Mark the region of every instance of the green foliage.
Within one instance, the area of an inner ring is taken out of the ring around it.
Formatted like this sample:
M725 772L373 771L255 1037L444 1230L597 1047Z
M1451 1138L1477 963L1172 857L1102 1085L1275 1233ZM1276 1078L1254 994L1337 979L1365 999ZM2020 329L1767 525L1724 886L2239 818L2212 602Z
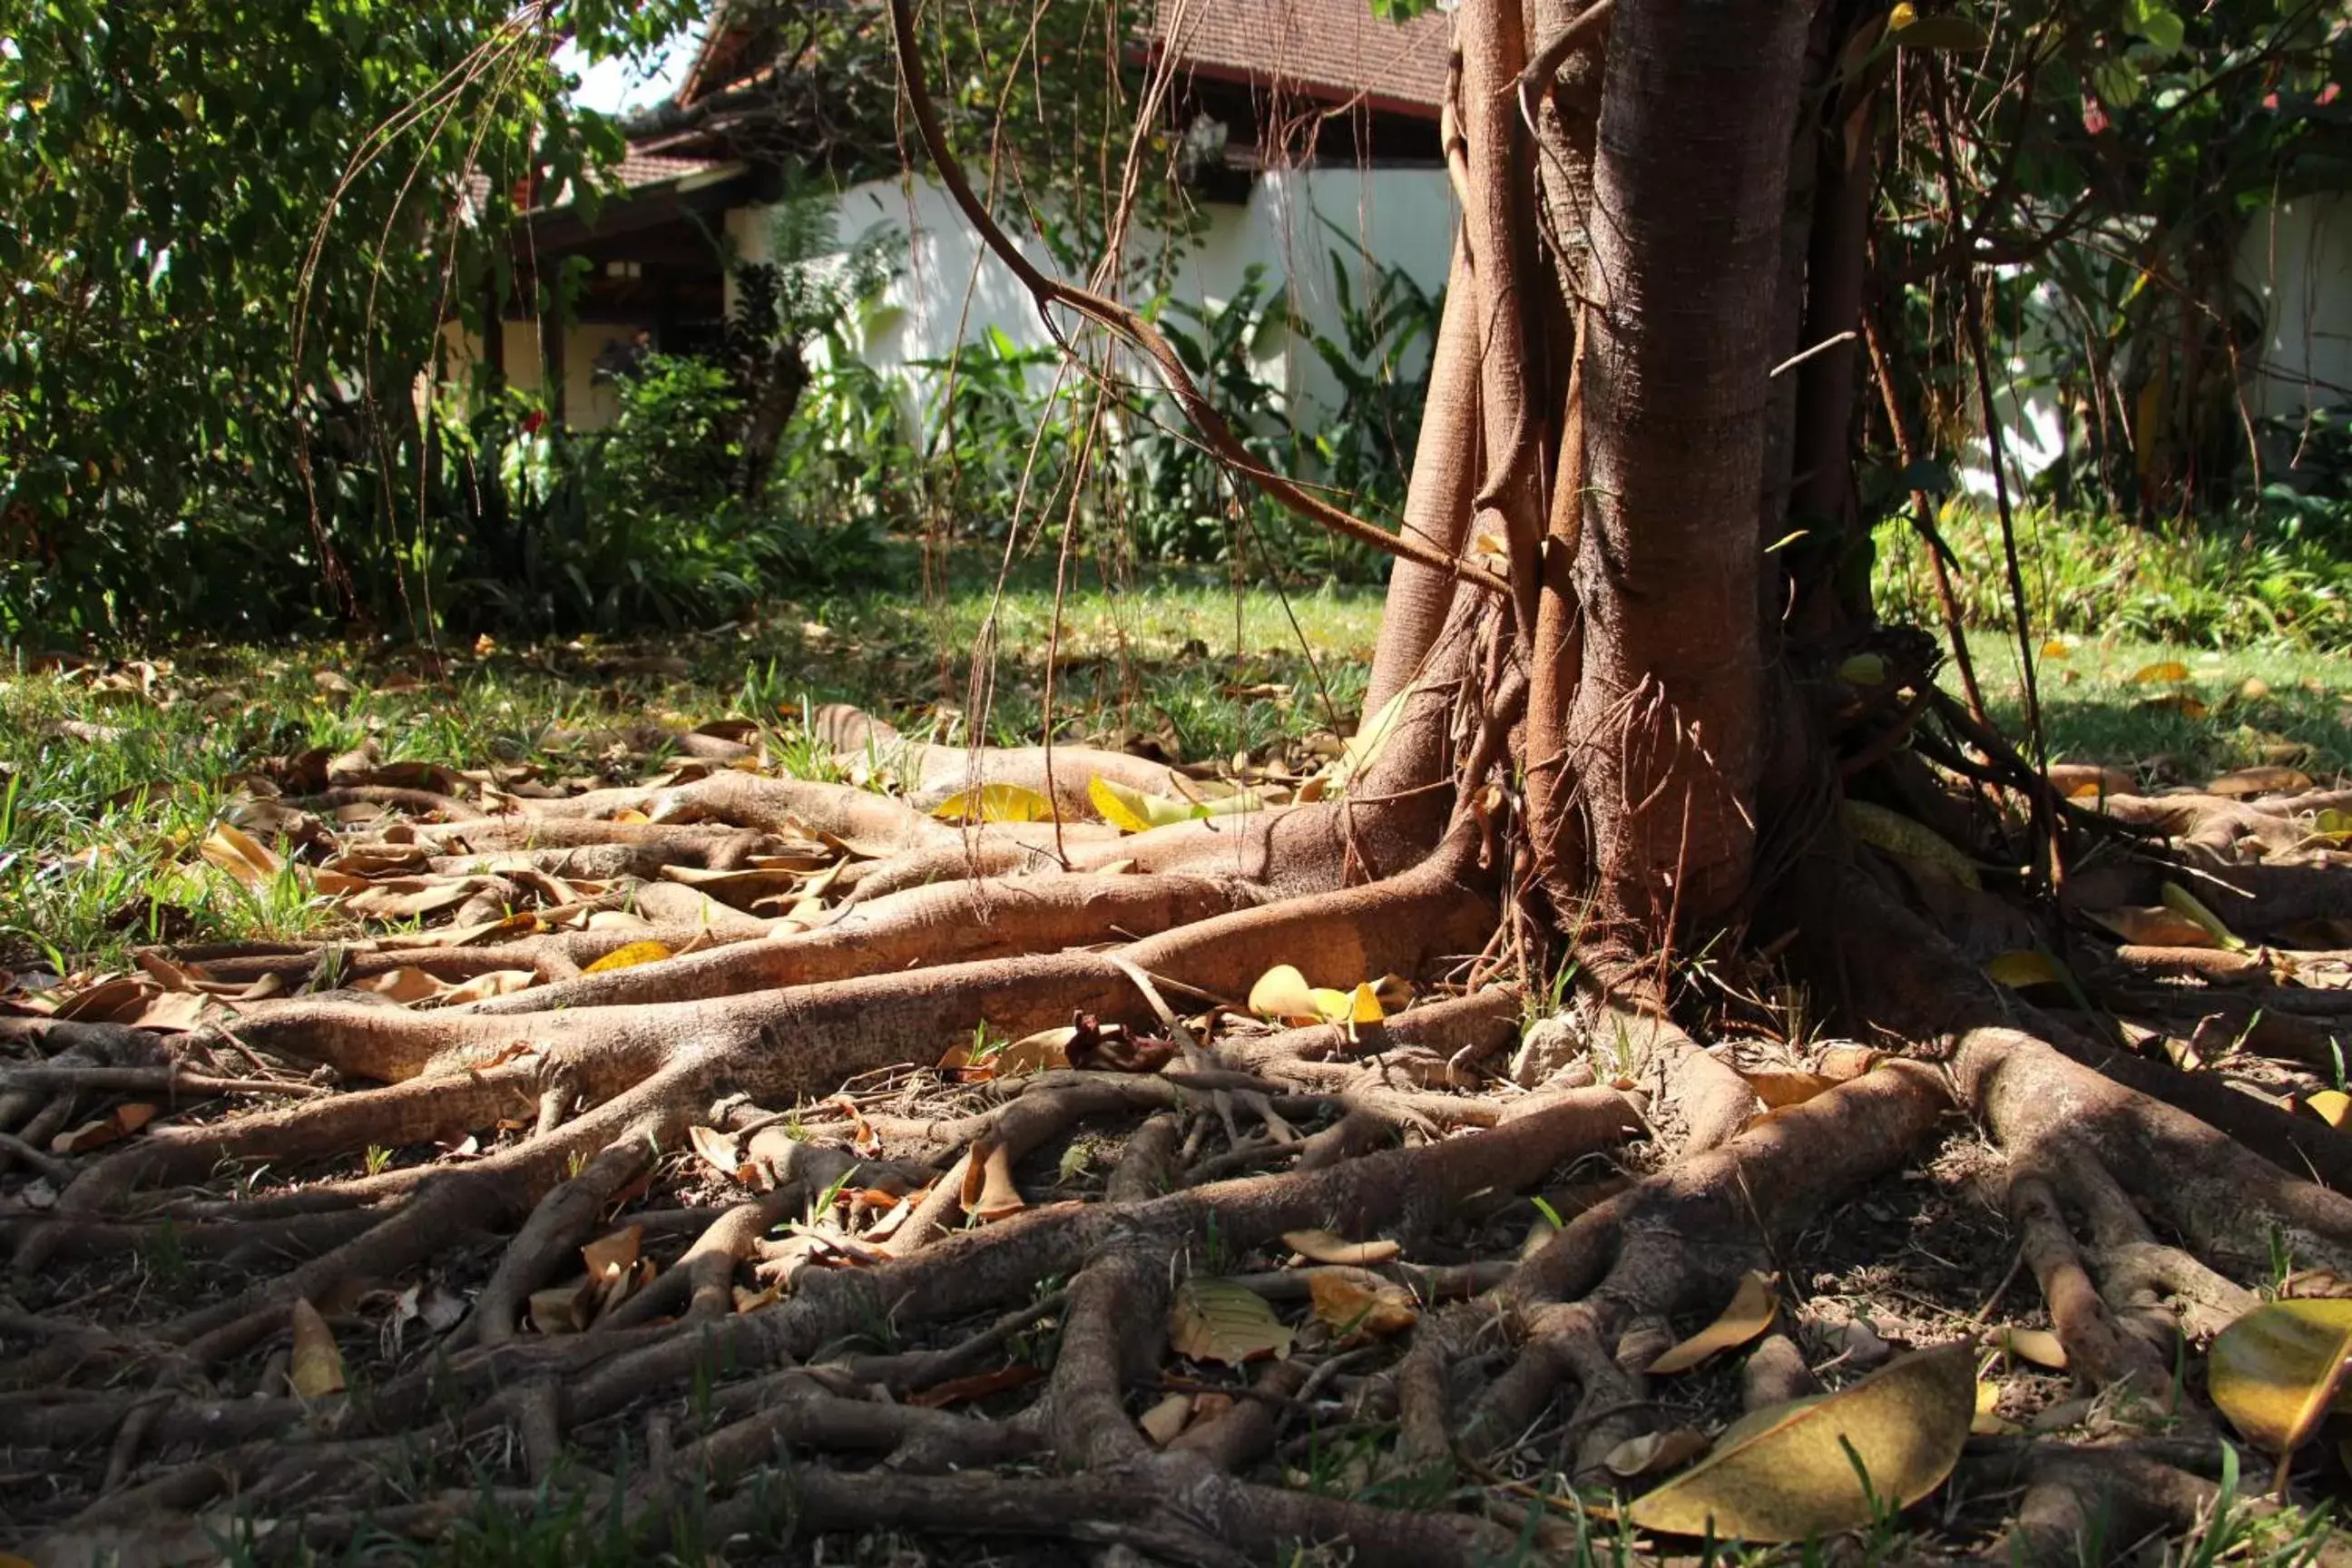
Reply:
M2304 515L2268 514L2142 526L2105 514L2063 515L2030 508L2017 521L2029 615L2036 633L2134 638L2220 647L2278 646L2337 652L2352 648L2352 509L2313 502ZM1964 619L1973 626L2000 627L2012 622L2004 574L1992 568L2002 553L1998 523L1982 507L1962 503L1946 509L1938 529L1963 564L1951 577ZM1882 615L1919 625L1938 624L1925 551L1906 521L1880 525L1878 595Z
M503 193L530 173L593 190L594 168L621 151L610 125L572 112L546 52L554 19L533 11L520 26L504 0L466 0L421 9L373 0L195 0L166 7L22 0L10 7L0 54L0 201L12 215L0 243L0 636L92 634L217 618L206 606L284 596L289 574L322 579L321 608L343 595L343 563L375 542L393 509L385 493L355 534L313 519L300 458L307 444L381 490L414 463L418 435L408 386L430 355L450 279L487 264L489 238L512 214ZM562 17L594 52L651 43L691 9L680 0L638 9L597 1ZM447 217L474 171L491 193L474 223L449 233ZM273 616L231 616L256 629Z

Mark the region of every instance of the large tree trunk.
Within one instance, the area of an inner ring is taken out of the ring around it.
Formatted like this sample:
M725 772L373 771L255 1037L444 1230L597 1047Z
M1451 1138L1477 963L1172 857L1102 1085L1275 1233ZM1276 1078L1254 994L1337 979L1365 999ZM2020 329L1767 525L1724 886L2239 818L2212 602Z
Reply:
M1746 892L1757 829L1754 803L1766 711L1758 618L1760 546L1755 525L1764 463L1769 357L1789 150L1809 16L1799 5L1644 2L1622 11L1612 28L1591 201L1591 290L1598 297L1583 363L1589 479L1572 591L1582 620L1581 663L1564 726L1601 911L1648 942L1723 917Z

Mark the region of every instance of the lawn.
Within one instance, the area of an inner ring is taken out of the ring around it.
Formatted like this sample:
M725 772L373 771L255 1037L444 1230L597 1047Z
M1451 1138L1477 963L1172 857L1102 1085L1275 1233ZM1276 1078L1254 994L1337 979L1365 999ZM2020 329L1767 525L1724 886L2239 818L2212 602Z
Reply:
M107 666L20 657L0 690L0 962L118 963L139 942L315 933L335 918L295 883L250 889L190 854L264 760L374 744L384 757L462 767L534 766L549 778L599 773L620 760L613 731L650 721L679 728L722 718L750 719L770 731L772 752L792 766L808 710L838 700L961 738L977 712L997 742L1032 741L1042 729L1050 663L1056 737L1151 744L1187 760L1265 754L1316 734L1346 735L1356 726L1381 605L1379 588L1338 586L1286 595L1195 573L1161 572L1132 584L1106 584L1086 568L1067 595L1056 642L1051 575L1025 574L1000 593L984 574L936 596L876 591L782 605L759 622L630 642L429 647L368 643L184 648ZM2150 786L2192 782L2235 766L2284 761L2319 776L2352 769L2352 658L2271 647L2217 652L2145 643L2063 639L2044 653L2040 679L2051 755L2139 767ZM1996 716L2021 725L2015 644L1981 629L1970 637ZM994 679L974 689L975 663Z

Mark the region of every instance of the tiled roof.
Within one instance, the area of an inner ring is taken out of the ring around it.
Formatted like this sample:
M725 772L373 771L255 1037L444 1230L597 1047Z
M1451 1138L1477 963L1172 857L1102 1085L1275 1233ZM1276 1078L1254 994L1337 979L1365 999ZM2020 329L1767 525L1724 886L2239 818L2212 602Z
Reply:
M1443 101L1450 44L1450 16L1433 8L1402 25L1375 19L1368 0L1158 0L1151 34L1156 48L1175 48L1185 68L1197 73L1285 86L1320 99L1363 97L1376 107L1402 108L1435 114Z
M623 186L634 188L697 173L716 166L719 160L670 156L642 151L633 145L612 173Z

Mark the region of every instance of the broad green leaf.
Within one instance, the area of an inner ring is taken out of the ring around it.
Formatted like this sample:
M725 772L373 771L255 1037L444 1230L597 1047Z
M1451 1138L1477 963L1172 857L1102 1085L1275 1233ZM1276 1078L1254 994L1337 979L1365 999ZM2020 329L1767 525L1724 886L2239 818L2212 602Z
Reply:
M1042 822L1055 819L1053 802L1041 793L1024 785L996 783L958 792L935 806L930 814L934 818L953 823Z
M1175 1289L1169 1314L1169 1335L1172 1350L1190 1359L1235 1364L1262 1357L1287 1357L1296 1333L1278 1321L1264 1299L1230 1279L1189 1278Z
M1628 1505L1624 1515L1633 1525L1654 1531L1761 1542L1802 1541L1867 1526L1877 1508L1904 1509L1941 1486L1959 1455L1975 1415L1974 1348L1962 1342L1904 1356L1854 1385L1829 1395L1757 1413L1727 1432L1708 1459Z
M2287 1454L2309 1437L2334 1399L2352 1354L2352 1299L2300 1299L2263 1304L2234 1321L2215 1338L2209 1357L2208 1384L2215 1404L2245 1437L2273 1453Z
M1704 1330L1667 1350L1645 1369L1650 1374L1670 1374L1692 1369L1720 1352L1743 1344L1763 1333L1778 1312L1774 1277L1751 1270L1744 1277L1732 1300L1720 1316Z

